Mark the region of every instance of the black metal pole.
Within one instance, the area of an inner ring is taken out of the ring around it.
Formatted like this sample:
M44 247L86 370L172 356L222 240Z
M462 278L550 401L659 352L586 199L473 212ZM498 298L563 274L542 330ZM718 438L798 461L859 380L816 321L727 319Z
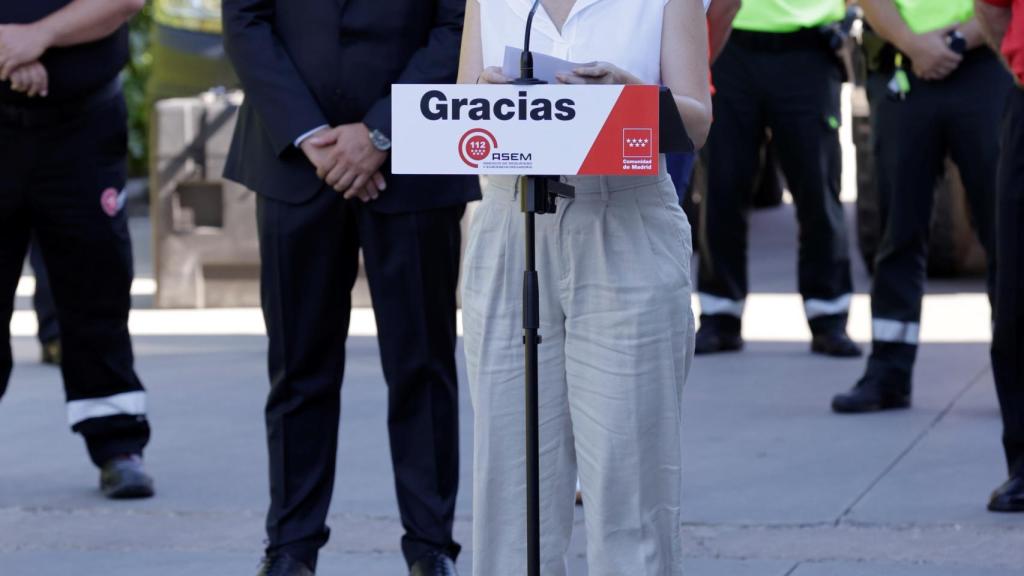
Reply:
M539 283L536 262L535 212L530 200L540 180L533 178L524 178L521 182L521 189L525 228L525 258L523 292L523 331L525 351L525 428L527 491L527 576L540 576L540 505L539 482L539 382L538 356L540 340Z
M524 234L523 333L525 368L525 427L527 510L527 576L540 576L540 542L539 383L538 350L542 339L540 334L539 283L536 265L536 242L535 219L536 215L550 212L548 192L548 181L544 178L524 177L519 180L519 190L522 210L524 214ZM514 83L525 86L545 83L534 78L533 56L530 50L530 39L534 17L540 5L539 0L535 0L527 19L526 32L519 79Z

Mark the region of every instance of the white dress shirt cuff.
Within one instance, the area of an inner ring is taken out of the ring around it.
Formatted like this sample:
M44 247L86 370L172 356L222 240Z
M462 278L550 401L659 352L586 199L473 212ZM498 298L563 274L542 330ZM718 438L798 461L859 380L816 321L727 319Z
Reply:
M329 125L325 124L307 131L294 140L294 148L300 148L301 144L306 140L317 132L321 130L329 127Z

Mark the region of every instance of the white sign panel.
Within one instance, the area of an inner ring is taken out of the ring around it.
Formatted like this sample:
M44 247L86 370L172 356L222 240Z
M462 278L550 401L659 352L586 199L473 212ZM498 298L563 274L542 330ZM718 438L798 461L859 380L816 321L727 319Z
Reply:
M459 85L395 85L393 89L392 170L396 174L653 175L658 173L658 106L659 88L655 86L570 86L548 85L527 86Z

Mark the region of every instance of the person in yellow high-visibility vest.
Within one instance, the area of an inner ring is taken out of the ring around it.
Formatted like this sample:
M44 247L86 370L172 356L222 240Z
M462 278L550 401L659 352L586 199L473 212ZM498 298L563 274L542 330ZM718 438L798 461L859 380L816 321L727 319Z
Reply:
M883 225L882 243L876 260L872 291L873 345L865 373L851 391L835 396L832 406L837 413L857 413L910 407L912 375L919 342L921 311L926 278L927 250L935 185L943 170L947 155L956 163L966 190L974 226L989 258L990 286L994 275L994 207L1001 117L1012 85L1011 77L985 43L974 15L974 0L860 0L869 25L888 44L869 59L880 64L868 74L868 95L872 110L875 163Z
M744 0L733 24L733 33L713 68L715 121L706 147L707 191L702 204L699 291L702 316L695 347L698 355L742 349L741 322L748 290L747 264L748 216L765 128L769 128L796 206L800 227L799 287L813 336L812 351L831 356L860 356L861 350L845 333L852 288L846 224L840 199L841 151L838 132L840 125L840 90L844 69L836 53L843 40L838 24L847 11L843 0Z

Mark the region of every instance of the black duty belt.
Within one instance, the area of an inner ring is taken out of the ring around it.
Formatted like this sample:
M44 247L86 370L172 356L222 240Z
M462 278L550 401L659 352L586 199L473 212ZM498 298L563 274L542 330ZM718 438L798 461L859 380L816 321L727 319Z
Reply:
M100 88L85 95L64 101L47 102L45 98L39 98L27 103L19 104L0 102L0 124L12 125L20 127L35 127L53 125L66 122L92 109L103 105L120 96L121 92L121 83L120 78L115 78Z
M805 28L793 32L783 33L774 33L743 30L734 30L730 37L730 42L750 50L774 52L799 51L829 49L830 43L827 29L823 28Z

